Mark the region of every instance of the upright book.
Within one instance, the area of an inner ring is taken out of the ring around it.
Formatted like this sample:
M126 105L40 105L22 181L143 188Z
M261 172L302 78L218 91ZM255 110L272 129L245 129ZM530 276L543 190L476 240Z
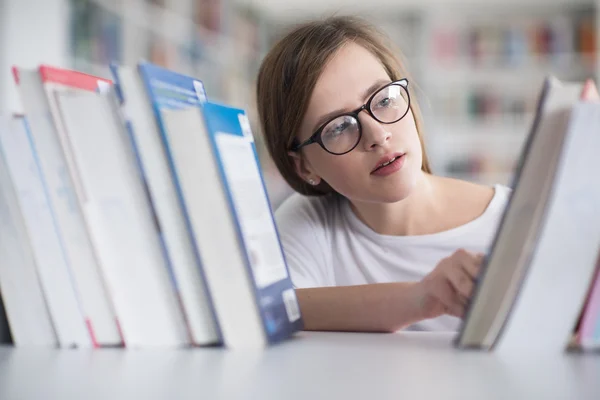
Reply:
M52 281L42 282L42 278L51 278L54 271L55 279L61 278L61 268L64 268L64 258L53 220L52 214L29 140L24 119L18 116L13 118L0 119L0 292L9 324L13 343L17 346L38 346L55 347L58 343L49 306L55 304L54 296L50 295L47 301L44 291L53 289Z
M202 267L213 301L225 344L228 348L260 348L288 337L303 326L301 314L288 272L269 204L246 113L239 109L200 101L196 105L175 108L169 101L163 104L155 101L155 110L188 218L195 243L202 262ZM159 88L150 84L150 77L146 73L146 80L150 93L157 97Z
M13 71L23 105L30 130L32 146L40 167L40 173L47 186L48 201L53 213L58 234L65 257L67 274L73 293L72 300L82 316L81 323L87 334L73 327L69 330L69 335L78 335L77 344L81 346L120 345L122 341L113 309L103 279L98 262L98 255L90 236L88 226L83 214L86 204L79 201L83 196L78 176L74 174L74 164L71 150L68 146L60 115L57 113L55 103L57 94L71 90L92 91L109 84L106 80L80 73L46 66L31 70L15 67ZM68 308L55 311L69 316ZM49 290L46 296L55 296ZM68 292L63 288L64 296Z
M214 197L207 199L205 217L221 228L215 231L215 244L221 244L206 249L207 255L214 257L214 262L207 263L206 271L216 297L217 311L223 324L227 323L228 341L232 347L273 343L289 337L295 332L303 328L302 316L286 263L268 198L249 120L244 110L208 102L202 105L202 128L198 133L200 148L205 149L205 155L200 158L204 179L215 188ZM220 226L216 221L224 221ZM219 267L227 265L227 269Z
M213 345L221 342L218 324L214 315L211 300L201 270L201 264L189 231L185 214L172 175L167 153L162 142L160 132L152 108L152 97L146 90L139 69L112 65L111 67L116 83L121 103L121 107L147 188L149 200L152 204L161 236L164 243L166 256L172 270L174 283L182 305L190 333L191 343L195 345ZM160 103L169 102L185 107L198 102L198 90L204 98L203 90L198 81L146 63L146 73L151 76L153 87L160 87L161 94L157 99Z
M63 91L56 93L56 109L60 116L64 131L64 145L70 149L73 159L73 174L77 176L87 203L85 215L89 225L93 227L92 236L102 262L103 274L109 286L126 347L144 347L157 346L180 347L189 345L190 341L182 312L171 277L152 207L148 199L133 147L127 132L112 85L107 85L99 91Z
M485 262L464 322L456 342L457 346L511 351L518 349L540 347L556 350L565 348L582 305L593 270L600 240L600 213L591 205L600 203L600 182L596 175L589 175L588 171L600 170L600 163L593 152L600 147L600 107L592 103L578 103L582 85L561 83L550 77L545 83L539 102L537 114L517 172L514 191L504 215L490 253Z
M596 275L590 286L589 294L587 298L586 304L582 311L581 319L578 332L576 332L577 341L581 348L586 349L600 349L600 253L596 267Z

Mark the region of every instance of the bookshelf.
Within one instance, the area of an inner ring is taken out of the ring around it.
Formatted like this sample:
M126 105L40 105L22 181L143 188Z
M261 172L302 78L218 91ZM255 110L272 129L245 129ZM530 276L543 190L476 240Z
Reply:
M600 64L597 51L600 24L599 0L556 0L547 5L516 6L492 1L490 6L482 8L425 3L392 10L383 5L362 13L390 35L402 51L415 80L417 93L425 116L426 144L435 173L486 183L509 183L516 159L529 128L536 98L544 75L550 72L564 79L581 79L592 76L600 77ZM43 18L29 15L27 1L12 0L2 2L4 23L0 46L0 90L3 94L0 109L20 111L9 68L14 61L26 67L41 62L77 69L110 78L107 65L112 61L131 65L141 58L202 79L211 98L246 109L258 141L264 168L278 203L291 192L278 175L262 146L254 96L255 78L262 58L282 29L303 19L300 11L293 17L267 13L259 3L229 0L49 0L44 2ZM27 40L30 29L15 23L26 18L36 27L36 36L45 40ZM587 33L585 41L580 38L583 25Z
M238 5L228 0L131 0L123 2L112 0L67 0L70 5L70 57L73 68L103 76L110 77L107 65L112 61L131 66L142 59L179 72L200 77L211 97L238 106L249 108L252 95L253 83L263 51L264 36L262 27L268 25L263 17L251 8Z
M67 14L66 0L46 0L42 2L35 0L5 0L0 2L0 114L22 111L10 68L16 63L24 67L33 67L42 62L60 66L68 66L68 52L67 31L65 21ZM36 9L35 13L30 10Z
M571 6L566 2L562 5L527 9L525 5L517 11L512 8L477 10L446 10L442 13L431 13L425 18L424 27L426 34L423 56L426 61L419 64L424 68L422 84L427 95L426 117L429 123L428 146L434 170L438 173L488 184L497 183L510 184L513 171L533 118L538 94L545 75L552 74L563 80L581 80L597 76L596 7L593 2Z

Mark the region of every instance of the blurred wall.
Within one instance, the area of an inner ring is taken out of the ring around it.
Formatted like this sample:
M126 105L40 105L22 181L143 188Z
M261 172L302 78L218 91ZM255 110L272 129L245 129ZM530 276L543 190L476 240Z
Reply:
M33 67L40 63L54 64L110 78L108 63L113 61L131 65L141 58L202 79L211 98L245 108L249 113L272 199L276 205L290 193L262 146L254 96L255 79L261 60L283 31L307 18L335 13L355 13L366 17L383 29L401 49L416 83L415 88L425 114L426 140L435 173L486 183L509 183L523 140L527 133L539 85L545 74L553 73L562 78L582 79L600 73L598 42L581 23L587 18L600 30L600 0L433 0L373 1L305 0L170 0L0 0L0 113L21 111L10 69L10 65ZM588 50L595 45L595 55Z
M22 111L12 77L11 66L17 65L31 69L41 63L46 63L65 67L69 65L68 39L68 13L67 0L3 0L0 16L0 113L15 112Z

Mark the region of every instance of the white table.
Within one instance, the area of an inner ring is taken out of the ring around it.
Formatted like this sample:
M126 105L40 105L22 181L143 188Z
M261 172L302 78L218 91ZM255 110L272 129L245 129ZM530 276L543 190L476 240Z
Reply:
M87 350L17 349L7 347L0 348L0 400L24 399L62 400L73 399L190 399L205 400L237 398L290 400L299 399L474 399L596 399L600 399L600 354L522 354L501 358L496 354L457 350L452 347L452 335L424 333L371 334L302 332L294 339L262 351L230 351L222 349L142 350L109 349Z

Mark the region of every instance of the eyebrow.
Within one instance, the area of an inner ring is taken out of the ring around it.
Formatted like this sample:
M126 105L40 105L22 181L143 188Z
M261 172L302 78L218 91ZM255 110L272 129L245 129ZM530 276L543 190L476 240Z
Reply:
M314 132L324 123L328 121L335 116L346 112L349 110L346 108L340 108L342 109L337 109L320 117L315 124L312 130ZM377 89L390 82L389 79L379 79L366 90L363 93L362 98L363 100L367 98Z

